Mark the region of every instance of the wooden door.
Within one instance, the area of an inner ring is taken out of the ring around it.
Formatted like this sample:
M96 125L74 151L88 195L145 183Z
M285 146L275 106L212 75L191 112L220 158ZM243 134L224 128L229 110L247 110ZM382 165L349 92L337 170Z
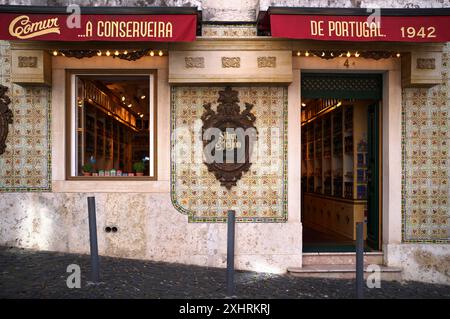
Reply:
M380 218L379 195L379 187L380 173L379 166L380 162L379 157L380 144L379 131L379 104L371 104L368 109L368 134L367 138L368 146L367 144L368 150L366 162L367 164L367 198L368 202L367 231L367 243L372 249L379 250L380 248Z

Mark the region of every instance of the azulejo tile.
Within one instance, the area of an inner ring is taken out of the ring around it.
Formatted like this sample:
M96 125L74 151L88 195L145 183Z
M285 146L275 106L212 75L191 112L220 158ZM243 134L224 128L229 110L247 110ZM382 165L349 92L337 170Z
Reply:
M255 155L250 171L246 172L234 187L229 191L224 188L207 169L200 157L192 155L179 159L182 139L175 139L171 146L172 155L171 172L171 192L173 205L182 213L189 214L189 222L226 222L227 211L231 209L236 210L238 222L285 222L287 217L287 173L285 167L287 163L287 89L282 87L238 87L233 89L239 91L241 110L245 102L254 104L253 112L257 118L256 125L260 134L257 139L263 139L261 146L272 148L271 152L262 152ZM200 139L200 132L195 131L201 129L201 122L200 118L203 113L203 104L211 102L214 110L217 105L218 91L224 88L198 87L173 87L172 92L172 133L180 129ZM192 152L202 153L202 143L197 143L195 147L186 147ZM278 134L263 134L264 129L274 129L281 132ZM195 162L187 161L186 157L201 159Z
M439 243L450 242L449 224L450 214L449 202L450 192L449 182L450 178L449 156L450 146L448 133L450 120L449 111L449 80L447 75L445 84L428 89L403 89L403 182L402 200L403 222L403 241L408 242L414 242ZM450 46L447 44L444 55L443 64L444 73L448 74L449 69L448 60Z
M51 154L50 131L50 88L41 87L24 87L10 83L10 53L8 42L2 42L0 52L0 83L8 87L8 95L11 99L10 107L13 113L13 122L10 126L9 134L6 142L7 146L5 154L0 155L0 192L20 192L27 191L34 192L47 191L51 190L50 175L50 158Z

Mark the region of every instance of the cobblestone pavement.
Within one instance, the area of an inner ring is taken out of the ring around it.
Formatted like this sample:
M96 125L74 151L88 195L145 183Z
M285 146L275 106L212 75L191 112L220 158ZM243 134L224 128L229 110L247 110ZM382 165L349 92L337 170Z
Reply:
M101 280L103 284L91 286L88 282L90 274L89 256L35 251L1 247L0 252L0 298L191 298L225 298L225 270L176 264L101 257ZM313 278L296 278L291 276L249 272L237 272L236 277L236 290L238 298L354 298L354 280L317 279ZM450 298L450 286L426 284L414 282L403 283L393 282L383 282L380 289L367 289L365 293L366 298ZM69 264L78 264L81 268L81 289L67 289L66 280L69 275L66 271Z

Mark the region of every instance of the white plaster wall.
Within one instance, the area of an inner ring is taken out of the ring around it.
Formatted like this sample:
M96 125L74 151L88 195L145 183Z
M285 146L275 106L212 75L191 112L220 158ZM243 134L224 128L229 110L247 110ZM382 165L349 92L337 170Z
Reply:
M0 230L0 245L74 253L89 253L89 239L87 213L87 196L95 196L97 205L97 224L99 247L100 255L181 263L213 267L226 267L226 224L191 224L187 222L187 216L181 214L174 209L171 203L169 194L101 193L24 193L16 194L6 193L1 195L0 212L2 219ZM301 264L300 246L301 236L297 223L285 224L236 224L236 268L241 269L274 272L284 272L288 266ZM118 233L106 233L103 229L107 226L118 226Z
M385 246L385 256L387 256L387 266L401 267L404 270L402 275L404 280L410 280L426 282L446 284L450 285L450 249L448 244L394 244Z

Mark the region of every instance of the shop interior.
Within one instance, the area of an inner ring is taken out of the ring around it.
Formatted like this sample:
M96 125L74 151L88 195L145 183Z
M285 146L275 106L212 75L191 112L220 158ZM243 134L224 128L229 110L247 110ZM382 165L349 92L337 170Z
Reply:
M355 252L356 222L365 222L364 231L365 251L378 251L378 234L380 225L378 207L378 160L373 160L378 154L379 143L378 134L378 124L374 121L381 101L374 99L349 98L352 94L340 92L336 94L339 98L304 97L301 102L302 152L302 202L303 252ZM377 233L373 240L369 237L373 232Z
M149 132L150 114L150 82L148 76L126 75L78 75L76 79L76 100L78 105L76 120L78 124L77 137L77 159L76 163L77 176L88 176L97 177L112 176L116 177L127 176L149 176L150 148L150 136Z

